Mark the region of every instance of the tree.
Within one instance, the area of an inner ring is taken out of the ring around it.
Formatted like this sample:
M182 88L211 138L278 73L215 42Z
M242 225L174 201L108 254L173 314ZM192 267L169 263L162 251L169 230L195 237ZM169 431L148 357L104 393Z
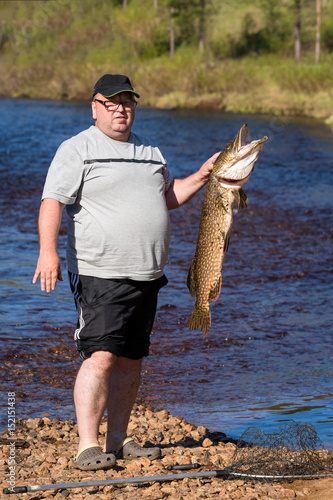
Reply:
M294 0L294 53L295 61L300 64L301 58L301 0Z
M175 10L172 6L170 9L170 30L169 49L169 53L170 57L173 57L175 50Z
M198 31L199 47L199 51L202 53L204 49L205 41L205 0L200 0L199 3L199 21L198 19L199 25Z
M166 3L170 13L170 54L173 55L177 39L181 43L192 45L192 44L197 43L200 51L203 51L205 42L205 34L206 0L167 0Z
M320 48L321 28L321 0L316 0L316 12L317 16L316 31L315 53L315 64L319 64L320 52Z

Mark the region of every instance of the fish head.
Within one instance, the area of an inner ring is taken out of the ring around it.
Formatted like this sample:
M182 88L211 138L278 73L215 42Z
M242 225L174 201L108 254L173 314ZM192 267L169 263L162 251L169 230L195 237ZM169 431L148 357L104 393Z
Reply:
M255 141L251 141L248 124L244 124L239 131L236 137L227 144L216 160L213 167L212 173L217 179L221 185L227 188L240 189L249 179L264 143L267 139L267 136Z

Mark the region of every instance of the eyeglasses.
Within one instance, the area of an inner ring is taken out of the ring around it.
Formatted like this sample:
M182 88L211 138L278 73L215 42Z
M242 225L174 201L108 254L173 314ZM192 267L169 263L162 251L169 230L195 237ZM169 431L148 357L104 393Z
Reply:
M137 105L137 101L135 100L121 101L115 101L117 102L111 101L103 101L98 99L94 99L94 102L98 102L104 106L107 111L114 111L118 110L119 106L122 105L125 110L133 110L135 109Z

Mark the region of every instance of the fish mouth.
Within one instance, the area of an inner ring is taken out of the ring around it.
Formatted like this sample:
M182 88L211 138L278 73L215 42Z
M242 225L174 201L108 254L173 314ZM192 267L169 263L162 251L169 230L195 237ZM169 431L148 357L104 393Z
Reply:
M241 128L238 133L234 141L234 151L239 152L242 148L251 143L251 138L248 125L246 122Z
M267 135L261 139L252 141L251 138L248 125L245 123L239 131L235 139L230 143L232 158L227 169L220 175L216 174L220 183L224 183L228 187L242 187L248 180L253 171L254 167L264 143L267 139Z
M253 167L250 173L245 177L241 179L233 179L222 177L217 176L216 179L217 177L218 182L226 187L242 187L249 179L251 175L254 168L255 167Z

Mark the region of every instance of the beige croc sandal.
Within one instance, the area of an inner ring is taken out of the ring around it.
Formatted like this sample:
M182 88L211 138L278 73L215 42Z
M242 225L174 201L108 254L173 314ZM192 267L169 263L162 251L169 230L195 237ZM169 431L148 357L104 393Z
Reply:
M150 460L155 460L161 456L161 452L160 448L156 447L148 448L144 448L135 442L132 437L128 437L123 440L113 452L117 459L122 459L129 460L144 457L148 458Z
M116 463L116 459L114 453L106 453L102 451L101 447L97 444L91 444L82 449L73 460L72 463L73 468L84 470L105 470L113 467Z

